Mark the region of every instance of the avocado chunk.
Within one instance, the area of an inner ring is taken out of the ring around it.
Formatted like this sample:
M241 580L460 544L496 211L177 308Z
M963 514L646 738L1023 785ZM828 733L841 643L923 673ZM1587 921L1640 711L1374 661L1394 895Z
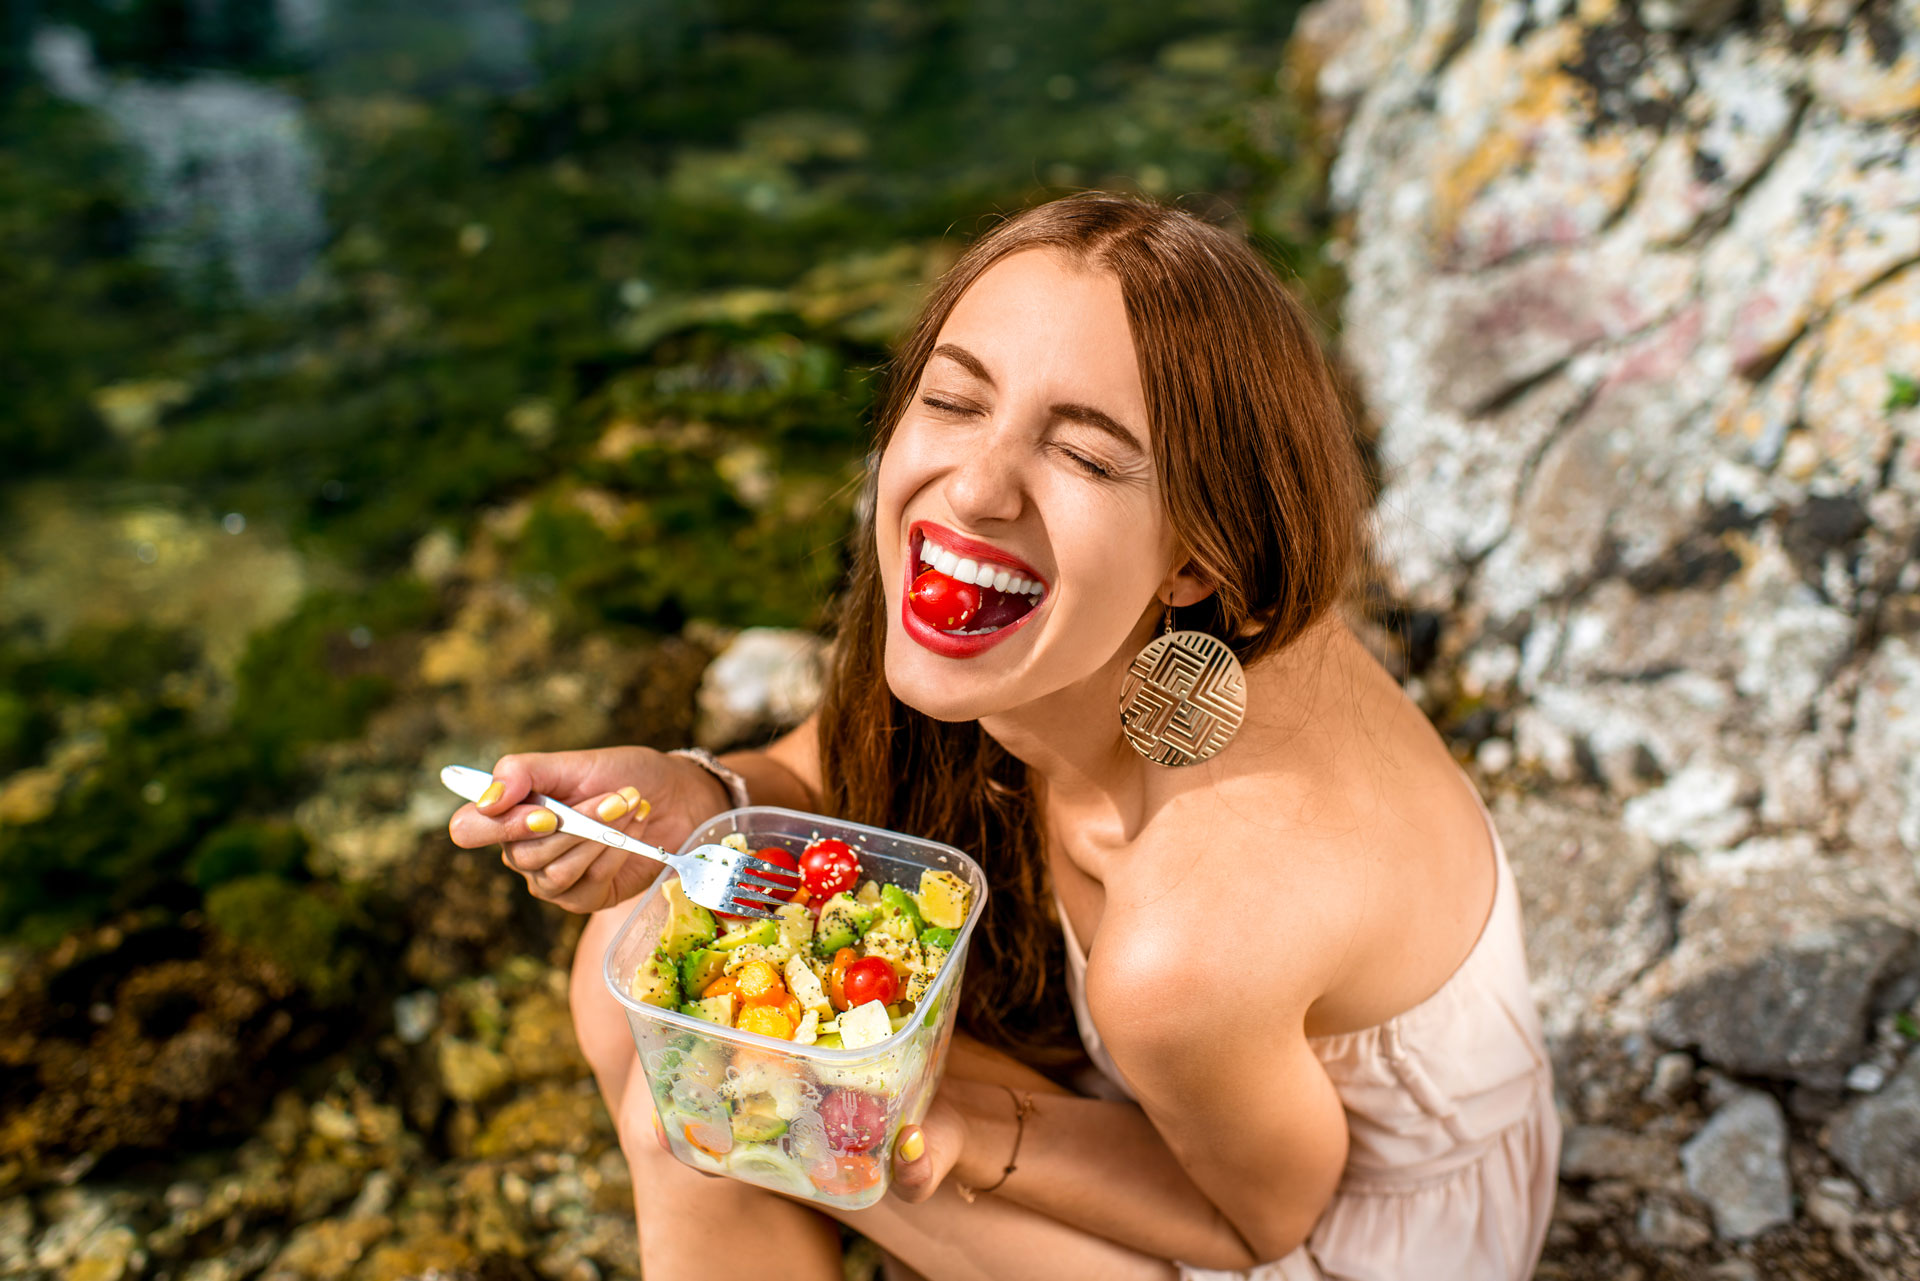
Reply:
M951 872L929 869L922 872L919 889L916 898L923 917L927 923L937 927L958 929L964 924L971 896L971 889L966 882Z
M684 1007L684 1012L705 1021L727 1027L733 1026L737 996L731 992L714 997L698 999L690 1002Z
M658 947L668 958L676 960L697 948L704 946L713 940L716 930L714 918L707 909L691 902L677 880L666 881L662 893L669 906L667 918Z
M769 1142L782 1136L789 1127L789 1122L778 1116L773 1099L769 1095L755 1094L741 1100L731 1122L734 1137L743 1142Z
M661 952L657 952L636 970L631 989L632 996L641 1002L670 1009L679 1005L683 996L678 967Z
M889 884L881 887L880 896L883 909L891 908L910 922L916 935L926 926L918 906L907 892L895 885Z
M921 941L927 949L940 948L950 951L957 938L958 930L953 928L933 927L924 931L921 936Z
M703 947L692 951L680 960L679 967L682 989L688 998L698 997L711 982L722 975L727 954L717 949Z
M843 892L833 895L823 906L814 933L814 951L821 958L830 958L839 948L852 946L880 914L877 904L862 904Z
M740 929L730 931L711 945L724 953L748 944L771 948L779 939L779 930L776 922L770 919L759 919Z

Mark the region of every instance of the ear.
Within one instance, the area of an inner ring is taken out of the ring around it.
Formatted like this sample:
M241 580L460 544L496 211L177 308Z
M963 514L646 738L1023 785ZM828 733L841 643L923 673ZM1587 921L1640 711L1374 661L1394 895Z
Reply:
M1159 599L1175 608L1179 608L1195 604L1213 594L1215 587L1214 583L1204 575L1195 562L1187 560L1167 576L1160 585L1157 594Z

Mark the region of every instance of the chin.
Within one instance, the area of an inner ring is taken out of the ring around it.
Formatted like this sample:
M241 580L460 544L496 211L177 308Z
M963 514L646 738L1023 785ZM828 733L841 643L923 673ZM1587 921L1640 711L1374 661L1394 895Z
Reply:
M1009 706L1005 681L966 669L962 665L937 657L920 648L896 627L889 630L884 661L885 677L891 693L905 705L939 722L971 722L1004 710Z

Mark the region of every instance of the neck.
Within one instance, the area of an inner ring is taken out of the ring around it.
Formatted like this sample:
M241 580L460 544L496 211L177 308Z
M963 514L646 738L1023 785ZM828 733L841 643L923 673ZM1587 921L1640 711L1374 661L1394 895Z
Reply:
M1144 811L1149 772L1158 769L1133 751L1122 736L1119 715L1119 694L1128 665L1155 632L1151 621L1104 665L1084 679L1027 704L979 719L980 728L1038 776L1050 804L1074 810L1116 814L1124 830L1135 830Z
M985 732L1038 775L1050 804L1083 814L1113 817L1123 833L1132 834L1144 825L1157 797L1198 780L1178 770L1152 764L1137 754L1123 738L1119 717L1119 694L1128 665L1157 631L1157 620L1151 620L1113 658L1087 678L1033 702L984 718L979 723ZM1261 741L1267 749L1308 741L1324 695L1348 688L1352 681L1338 678L1362 649L1335 612L1303 633L1282 652L1262 660L1248 675L1248 710L1238 738Z

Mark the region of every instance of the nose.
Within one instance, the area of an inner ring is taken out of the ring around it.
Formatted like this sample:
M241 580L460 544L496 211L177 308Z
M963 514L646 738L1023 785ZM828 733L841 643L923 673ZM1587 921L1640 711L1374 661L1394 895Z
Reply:
M1024 502L1023 481L1020 471L1021 448L1008 431L999 430L969 439L966 449L949 473L945 488L949 510L962 522L977 528L992 522L1017 520Z

